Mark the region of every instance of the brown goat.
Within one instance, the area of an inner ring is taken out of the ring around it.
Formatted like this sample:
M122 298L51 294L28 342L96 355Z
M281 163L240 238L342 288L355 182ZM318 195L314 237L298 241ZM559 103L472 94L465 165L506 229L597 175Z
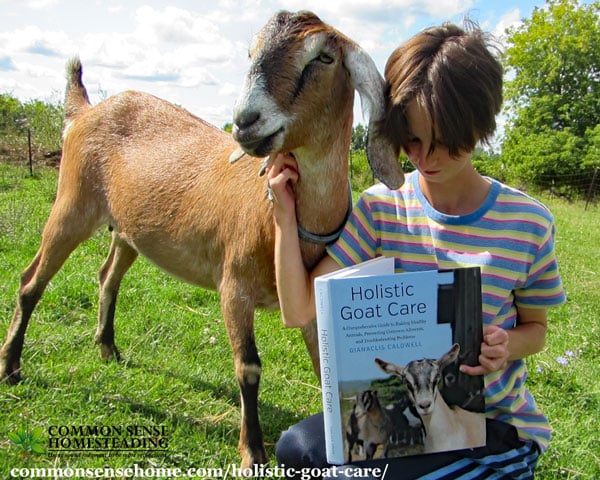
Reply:
M69 63L63 152L56 199L44 229L39 252L22 274L16 309L0 354L0 378L13 382L20 380L20 360L28 321L48 283L74 249L103 224L113 227L110 251L99 273L100 288L98 325L94 340L100 344L102 358L119 357L114 340L114 311L121 280L139 253L170 274L194 285L217 290L233 354L237 379L241 390L241 423L239 445L243 467L267 461L257 409L261 365L255 343L253 323L255 307L277 307L273 260L274 234L271 203L267 200L265 181L256 176L265 156L279 151L294 152L301 176L296 188L298 219L306 231L327 235L342 226L349 207L347 189L347 158L352 126L353 92L358 89L374 121L381 120L384 110L384 86L372 60L354 43L307 11L294 14L283 12L274 16L258 34L250 51L251 65L242 94L235 107L233 137L171 104L147 94L126 91L91 107L81 79L81 64L77 59ZM390 185L399 186L403 178L392 148L377 135L370 140L370 156L375 173ZM324 244L302 241L304 261L310 268L324 255ZM303 331L316 372L319 366L315 327ZM228 161L239 145L250 157L234 165Z
M346 430L347 453L346 458L348 463L353 461L352 454L355 445L362 446L365 453L365 459L369 460L373 459L378 447L382 445L382 450L379 458L387 458L390 444L390 437L392 434L394 426L394 422L387 409L381 405L376 390L365 390L357 393L354 406L349 418Z

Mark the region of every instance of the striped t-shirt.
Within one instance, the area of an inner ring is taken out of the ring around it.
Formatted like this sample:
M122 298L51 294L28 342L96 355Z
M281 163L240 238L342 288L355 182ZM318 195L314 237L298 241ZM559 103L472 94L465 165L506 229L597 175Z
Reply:
M377 256L394 256L397 272L477 266L481 267L483 318L484 325L497 325L509 330L516 324L517 306L546 308L564 303L565 296L558 270L554 249L554 224L552 215L541 203L521 192L492 179L490 191L483 205L476 211L464 216L453 216L440 213L429 204L419 187L418 172L407 175L405 184L399 190L391 190L381 184L371 187L361 195L341 236L328 250L330 256L343 266L355 264ZM485 375L486 416L513 424L522 438L535 440L544 451L551 437L550 424L525 386L527 372L524 360L510 361L506 369Z

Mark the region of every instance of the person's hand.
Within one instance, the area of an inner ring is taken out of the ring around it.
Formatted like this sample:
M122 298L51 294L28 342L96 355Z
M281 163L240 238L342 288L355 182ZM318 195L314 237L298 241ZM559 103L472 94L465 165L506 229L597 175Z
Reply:
M295 198L293 186L299 179L298 167L294 156L290 153L279 153L269 158L266 168L268 186L270 190L270 195L275 207L274 211L276 220L295 219Z
M504 369L506 367L509 356L509 351L508 346L509 340L509 336L507 331L497 326L489 326L484 328L483 335L483 341L481 345L481 352L479 356L479 366L460 365L460 371L469 375L480 375Z

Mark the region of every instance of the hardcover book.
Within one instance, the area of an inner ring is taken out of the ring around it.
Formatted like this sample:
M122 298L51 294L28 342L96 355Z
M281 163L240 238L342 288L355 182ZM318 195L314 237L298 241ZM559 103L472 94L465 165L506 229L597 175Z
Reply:
M484 388L482 376L469 376L459 371L459 364L477 365L482 339L481 280L479 267L459 268L453 270L394 273L394 257L380 257L316 278L315 285L327 459L333 465L368 459L387 458L485 446Z

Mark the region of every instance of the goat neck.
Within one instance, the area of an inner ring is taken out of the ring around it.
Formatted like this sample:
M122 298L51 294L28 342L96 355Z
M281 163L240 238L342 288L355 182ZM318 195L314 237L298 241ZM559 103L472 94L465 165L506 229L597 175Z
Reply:
M349 142L345 139L350 137L341 131L337 131L337 141L332 142L324 141L319 148L302 147L292 151L297 160L300 176L295 186L297 219L300 226L305 230L313 234L322 235L328 235L340 230L343 225L352 206L348 190L348 156ZM325 149L321 146L327 144L331 145L329 149Z

